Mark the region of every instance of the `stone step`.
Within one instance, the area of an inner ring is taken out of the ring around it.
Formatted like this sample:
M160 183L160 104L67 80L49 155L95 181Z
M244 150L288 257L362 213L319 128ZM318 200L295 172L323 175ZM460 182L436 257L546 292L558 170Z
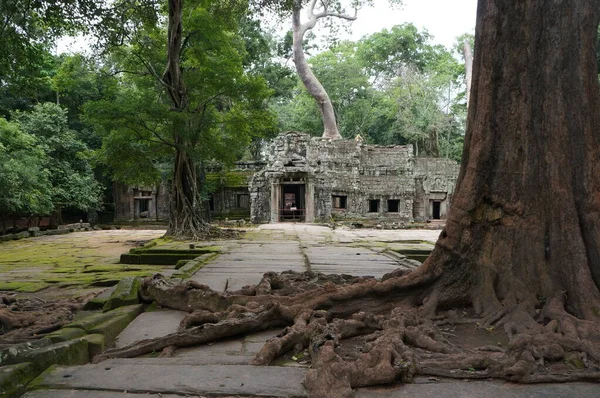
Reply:
M31 391L24 395L23 398L151 398L157 398L158 394L120 392L112 391L73 390L41 390L37 391ZM165 394L161 394L160 398L181 398L181 395ZM185 397L192 398L207 398L196 395L185 395ZM234 398L246 398L241 396L237 396Z
M291 367L260 367L245 365L181 365L177 364L167 365L160 364L118 363L103 362L103 363L74 367L54 367L42 374L35 382L35 389L56 390L56 389L77 390L111 391L137 393L145 392L158 394L203 395L233 395L287 398L306 397L307 393L301 383L305 375L306 369Z

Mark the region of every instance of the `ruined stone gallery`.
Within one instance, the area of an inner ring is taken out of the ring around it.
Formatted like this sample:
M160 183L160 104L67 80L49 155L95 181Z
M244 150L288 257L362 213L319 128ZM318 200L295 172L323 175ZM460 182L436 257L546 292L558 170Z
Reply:
M443 158L423 158L414 156L412 146L382 146L365 144L358 141L317 138L304 133L287 132L273 139L265 149L265 162L238 162L234 171L208 173L207 179L216 189L210 198L209 207L213 215L234 218L250 218L254 223L289 221L315 222L336 219L374 219L392 222L406 222L445 219L450 207L459 167L456 162ZM164 186L152 189L117 186L114 191L116 207L115 218L122 220L145 218L157 219L168 218L168 197Z

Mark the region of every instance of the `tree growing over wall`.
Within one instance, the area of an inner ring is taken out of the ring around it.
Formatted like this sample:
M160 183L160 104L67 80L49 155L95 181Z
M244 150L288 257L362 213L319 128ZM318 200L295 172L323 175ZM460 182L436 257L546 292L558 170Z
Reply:
M174 285L159 276L145 280L141 295L166 306L191 312L177 333L108 352L97 358L136 355L166 348L196 344L278 326L287 326L280 335L268 341L252 363L265 366L283 353L299 346L308 347L313 362L305 381L312 397L351 397L351 388L410 380L417 374L463 378L500 378L525 383L600 380L600 159L600 97L595 56L595 41L600 14L596 2L522 2L479 0L472 91L464 157L453 207L432 255L417 270L391 273L381 280L302 274L266 274L258 286L231 293L216 292L198 283ZM475 350L450 343L437 326L466 322L488 329L504 328L507 344ZM345 339L364 335L361 348L339 350ZM568 358L577 359L582 370L560 368Z
M358 8L370 2L353 0L345 5L343 1L335 0L294 0L292 9L293 57L297 72L302 82L317 104L322 117L324 130L323 137L333 139L338 139L342 138L339 132L334 108L328 94L319 80L312 71L304 53L303 42L306 33L314 28L319 20L329 18L336 18L351 21L356 19ZM306 11L308 21L302 22L301 17L302 11ZM347 13L346 8L354 9L354 14ZM398 0L393 3L400 3Z

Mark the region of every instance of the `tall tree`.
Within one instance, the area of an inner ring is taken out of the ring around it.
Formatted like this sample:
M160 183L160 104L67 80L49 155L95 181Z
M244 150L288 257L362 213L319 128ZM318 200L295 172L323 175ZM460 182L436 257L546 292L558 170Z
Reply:
M307 32L315 27L319 19L330 17L334 17L349 20L356 20L356 14L350 15L339 11L340 3L328 0L311 0L306 8L308 21L301 23L301 13L303 9L304 0L295 0L292 15L293 47L293 57L297 72L300 78L307 90L315 100L319 108L322 117L324 130L323 135L324 138L336 139L342 138L338 129L335 112L331 101L327 93L320 82L314 74L311 69L304 53L303 44L304 37ZM317 3L320 3L321 9L316 11Z
M105 353L104 357L138 354L175 345L183 346L281 325L288 326L279 336L268 341L252 363L266 365L281 354L298 346L308 347L313 362L305 381L311 397L352 397L352 388L410 380L417 374L462 378L495 377L525 383L600 380L600 177L600 89L597 77L595 42L600 14L596 1L560 2L479 0L472 91L464 158L449 219L430 257L414 272L396 271L379 281L359 279L344 283L341 278L307 275L266 275L251 296L248 289L231 294L215 292L194 284L170 287L166 279L146 279L142 294L172 308L198 310L186 320L196 326L159 339L147 340L126 348ZM450 344L437 325L463 323L490 331L502 325L507 343L500 347L483 346L477 351L458 342ZM342 339L364 334L364 347L341 350ZM563 367L574 358L582 369Z
M240 2L222 2L211 0L172 0L167 3L167 18L160 18L161 9L133 10L136 20L128 22L132 27L116 34L126 34L124 44L113 47L115 73L123 74L120 98L86 105L87 116L106 133L101 154L116 178L128 183L149 183L158 179L167 159L171 164L171 205L169 235L177 236L198 237L211 230L206 218L206 193L203 172L203 164L216 158L226 163L231 162L247 147L251 138L272 129L275 120L266 108L266 99L270 93L261 77L248 72L251 68L244 64L246 53L245 43L237 33L238 23L246 11L247 4ZM122 159L123 153L130 153L127 160ZM120 45L121 39L111 42Z
M69 128L67 111L54 103L37 104L32 111L16 114L15 118L24 132L35 137L39 147L46 153L44 167L49 173L49 178L51 183L50 196L55 210L59 212L59 217L62 208L69 208L83 211L97 210L100 205L102 189L96 180L90 162L90 153L88 147L77 138L76 132Z

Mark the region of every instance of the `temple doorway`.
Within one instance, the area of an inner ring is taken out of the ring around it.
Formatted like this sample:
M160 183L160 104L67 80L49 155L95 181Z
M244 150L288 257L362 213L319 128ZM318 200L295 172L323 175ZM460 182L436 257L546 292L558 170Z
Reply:
M306 185L302 182L294 182L290 183L285 183L281 185L281 200L279 208L280 209L279 218L280 221L292 221L301 222L305 221L306 211L305 197L306 193Z

